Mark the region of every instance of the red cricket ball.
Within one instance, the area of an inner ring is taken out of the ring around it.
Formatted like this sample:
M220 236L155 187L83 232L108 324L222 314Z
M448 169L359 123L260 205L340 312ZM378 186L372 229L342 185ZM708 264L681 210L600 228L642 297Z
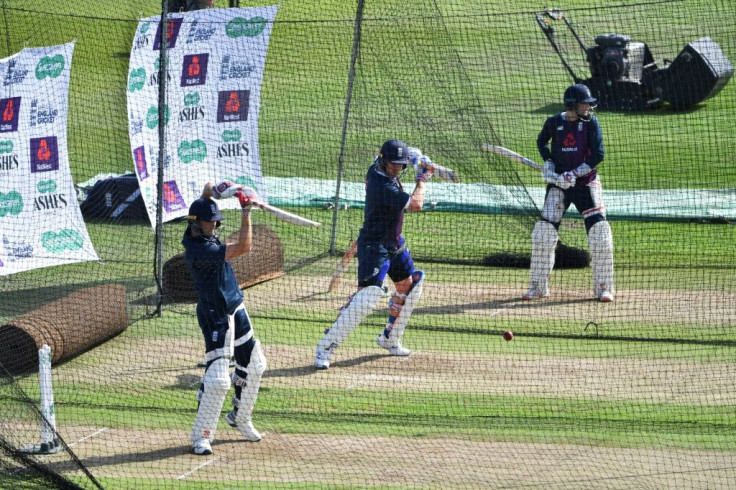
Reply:
M508 330L504 332L503 337L506 341L510 341L513 340L514 336L513 332L512 332Z

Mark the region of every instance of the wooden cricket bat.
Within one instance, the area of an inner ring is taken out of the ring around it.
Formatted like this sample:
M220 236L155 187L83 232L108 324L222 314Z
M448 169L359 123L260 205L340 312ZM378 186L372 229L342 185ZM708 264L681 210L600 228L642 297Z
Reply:
M353 241L348 251L344 255L341 260L338 264L329 284L328 288L328 292L332 292L336 289L340 282L350 263L357 252L357 241Z
M243 192L246 196L255 198L253 205L267 212L288 223L308 227L320 227L321 223L313 221L268 204L258 202L258 197L254 190L246 186L237 185L230 181L226 180L216 184L209 182L205 185L202 196L208 198L213 197L216 199L224 199L232 197L238 192Z
M257 203L256 206L265 211L288 223L301 226L312 227L317 227L321 226L321 223L313 221L271 205L263 203Z
M440 165L433 162L423 162L423 165L426 165L434 170L434 175L438 178L442 180L455 183L459 182L459 178L455 171L449 168Z
M482 148L487 151L492 152L528 166L537 170L541 171L543 167L535 162L517 153L503 147L487 144L483 144Z

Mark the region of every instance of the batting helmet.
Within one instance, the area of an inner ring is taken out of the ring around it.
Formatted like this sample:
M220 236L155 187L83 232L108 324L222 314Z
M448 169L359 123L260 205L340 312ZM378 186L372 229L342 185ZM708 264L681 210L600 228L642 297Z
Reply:
M382 146L380 150L379 157L388 162L396 164L407 165L409 164L408 154L409 152L407 146L403 141L397 140L387 140Z
M597 99L593 97L589 88L583 84L574 84L569 86L564 93L564 101L567 108L570 109L574 108L574 104L579 103L584 103L594 105L597 103Z
M189 208L188 217L188 221L197 221L201 220L213 222L218 222L223 220L223 216L215 202L208 198L201 197L194 201Z

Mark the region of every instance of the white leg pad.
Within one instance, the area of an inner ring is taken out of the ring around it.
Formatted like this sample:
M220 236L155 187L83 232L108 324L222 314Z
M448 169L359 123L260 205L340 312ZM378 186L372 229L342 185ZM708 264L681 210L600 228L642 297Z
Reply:
M388 339L390 344L399 344L414 308L422 294L423 290L424 271L416 271L415 276L414 275L416 282L413 283L412 288L407 295L405 302L399 314L394 323Z
M238 408L235 420L238 429L247 440L256 441L261 439L260 434L256 431L252 425L252 412L257 400L263 374L267 368L267 363L265 355L262 350L260 341L256 340L255 345L252 351L249 363L245 370L247 376L241 392L240 399L234 403ZM233 380L237 383L240 379L236 380L234 375Z
M324 337L320 342L318 346L318 353L320 349L330 352L342 344L352 332L375 307L380 299L384 296L384 290L377 286L368 286L357 292L347 306L342 309L338 317Z
M229 390L231 382L229 374L229 359L221 357L215 360L208 368L203 379L204 391L201 397L197 414L191 434L190 438L193 443L201 439L207 439L211 442L213 441L217 425L221 412L223 404Z
M599 298L605 292L615 294L614 280L613 247L612 233L608 221L600 221L592 226L588 234L588 238L591 255L593 287L595 296Z
M551 223L541 220L536 223L532 233L532 251L530 271L531 272L530 289L535 289L543 296L549 295L549 278L555 262L555 250L558 240L558 233L555 227Z

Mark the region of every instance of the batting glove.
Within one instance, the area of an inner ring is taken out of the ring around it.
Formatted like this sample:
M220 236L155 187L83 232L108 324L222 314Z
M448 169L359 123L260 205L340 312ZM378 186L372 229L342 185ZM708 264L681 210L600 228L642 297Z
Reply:
M215 185L212 190L212 196L216 199L225 199L234 196L236 192L240 191L242 187L229 180L223 180Z
M562 174L558 175L557 180L553 183L558 187L563 189L567 189L572 187L576 184L576 179L575 175L571 172L565 172Z
M254 190L251 195L247 195L245 190L241 189L232 194L235 197L237 197L241 206L243 215L249 215L251 210L253 206L257 204L257 195Z
M432 167L426 164L427 162L432 163L425 157L421 157L427 161L423 161L419 166L414 169L417 170L416 179L415 177L416 182L427 182L432 177L434 170Z

